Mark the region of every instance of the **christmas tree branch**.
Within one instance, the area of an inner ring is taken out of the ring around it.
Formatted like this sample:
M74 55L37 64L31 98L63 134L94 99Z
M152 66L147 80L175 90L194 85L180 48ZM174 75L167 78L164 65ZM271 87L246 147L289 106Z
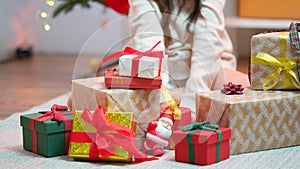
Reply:
M79 5L83 8L90 8L90 4L88 3L93 2L98 3L106 7L108 6L102 1L104 0L65 0L65 2L64 2L57 7L54 11L53 14L53 18L57 17L60 13L65 12L63 13L67 13L73 10L74 6Z

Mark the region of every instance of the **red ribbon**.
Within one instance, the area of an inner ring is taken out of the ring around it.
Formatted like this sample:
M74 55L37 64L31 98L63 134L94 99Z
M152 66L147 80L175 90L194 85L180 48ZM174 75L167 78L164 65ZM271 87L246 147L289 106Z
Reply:
M115 154L115 145L121 146L125 150L129 152L129 158L134 157L135 162L139 162L152 160L156 160L158 158L149 158L145 155L139 152L134 135L133 131L129 128L113 122L109 122L105 120L104 112L101 105L99 105L92 115L86 108L82 113L81 118L88 123L92 124L96 128L96 133L72 132L72 136L70 142L91 142L90 146L89 159L92 160L99 160L99 153L103 159L112 155L117 155L122 156L119 154Z
M125 55L134 54L138 55L136 57L132 59L132 64L131 75L134 77L136 77L138 74L139 60L144 56L159 58L160 60L158 74L159 77L160 75L162 63L163 54L162 51L153 51L156 47L157 45L161 43L161 41L159 41L149 50L145 52L142 52L134 49L130 47L126 47L124 50L124 51L114 53L108 56L101 61L104 63L116 57L119 57Z
M35 130L35 127L34 122L36 121L43 122L47 120L54 120L60 122L64 121L64 123L65 131L71 130L72 126L72 120L69 120L71 119L63 115L72 114L72 112L66 112L64 113L60 111L67 110L68 110L68 107L55 104L51 107L51 111L41 112L38 113L43 113L43 115L31 118L30 121L30 128L32 131L32 150L35 154L36 153L38 152L37 147L38 149L37 142L37 134ZM65 143L66 152L68 151L70 134L69 132L65 132Z

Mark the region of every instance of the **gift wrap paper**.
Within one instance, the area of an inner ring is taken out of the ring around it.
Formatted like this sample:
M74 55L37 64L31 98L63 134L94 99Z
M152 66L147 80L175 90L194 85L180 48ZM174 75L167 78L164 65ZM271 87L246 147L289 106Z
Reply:
M83 110L86 108L90 110L95 110L98 105L102 105L103 111L114 112L133 112L136 118L137 127L136 130L137 130L136 137L142 140L137 140L139 147L145 137L145 132L150 121L159 117L160 107L160 93L159 89L140 89L136 90L126 89L107 89L104 82L104 77L96 77L95 78L91 78L72 80L72 85L73 109L78 110Z
M73 158L77 160L89 160L90 147L91 143L92 142L74 142L71 140L78 139L73 137L76 136L72 133L95 133L96 129L90 124L86 122L80 117L82 113L82 111L75 111L74 116L72 131L70 138L70 146L68 155ZM131 129L135 132L136 125L135 120L134 114L131 112L106 112L104 117L108 120L106 121L114 122ZM99 154L99 160L102 161L108 161L127 162L131 162L131 158L126 150L125 150L120 146L116 147L117 151L116 154L121 154L119 155L110 156L104 159ZM93 113L93 110L89 112Z
M300 144L300 125L299 121L300 117L300 92L284 91L255 91L246 88L243 95L225 95L219 91L203 92L196 93L197 111L196 121L208 121L214 124L218 124L223 127L228 127L232 129L231 146L230 154L236 154L248 152L292 146Z
M249 74L251 86L252 89L263 89L263 84L267 76L271 74L275 69L279 68L279 66L273 66L261 64L254 64L255 60L258 53L264 53L268 54L273 57L280 60L280 58L283 65L289 61L291 61L293 57L297 57L297 51L289 41L289 36L288 32L274 32L270 33L265 33L252 36L251 43L251 61ZM298 89L292 82L289 86L284 86L284 76L285 70L282 70L279 76L279 82L270 89ZM298 78L296 65L291 70L295 73ZM281 60L285 58L286 61Z

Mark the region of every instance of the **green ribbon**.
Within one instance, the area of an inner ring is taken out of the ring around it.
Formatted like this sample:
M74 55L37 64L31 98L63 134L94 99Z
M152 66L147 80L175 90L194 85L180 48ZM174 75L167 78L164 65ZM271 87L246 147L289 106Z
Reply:
M192 143L192 136L193 134L202 130L206 130L210 131L217 132L218 136L218 140L216 146L216 162L219 162L220 160L220 143L222 140L222 132L219 130L218 129L219 126L217 125L213 125L208 122L195 122L191 124L186 126L182 126L179 128L183 131L190 131L192 132L187 133L187 141L188 143ZM188 144L189 151L189 161L190 163L194 163L194 145L192 144ZM191 131L192 129L193 131Z

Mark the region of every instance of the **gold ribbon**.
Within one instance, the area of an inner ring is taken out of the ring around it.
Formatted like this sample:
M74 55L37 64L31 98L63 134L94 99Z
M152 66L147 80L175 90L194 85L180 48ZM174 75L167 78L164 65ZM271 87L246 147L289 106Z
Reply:
M281 32L279 37L280 47L280 58L276 58L266 53L261 53L261 52L256 55L251 57L251 63L254 64L258 64L270 66L274 66L278 67L274 69L265 79L263 83L263 88L264 90L268 90L274 87L279 81L280 75L283 70L283 88L286 89L290 89L292 85L292 83L295 87L300 88L300 84L298 80L297 74L292 70L296 67L297 57L289 58L288 59L286 55L287 51L287 40L288 36L287 32Z
M181 119L181 115L182 113L178 106L177 105L176 101L174 100L170 94L168 89L166 87L162 86L161 89L160 89L164 96L167 102L167 105L170 107L164 112L167 114L173 115L174 120L179 120Z
M264 53L258 53L256 56L251 59L253 64L258 64L272 66L277 66L265 79L263 83L263 88L264 90L268 90L275 86L279 81L280 75L283 70L284 73L283 82L283 86L285 89L289 89L293 83L295 87L300 88L300 85L296 74L292 69L296 67L297 56L289 59L285 58L275 58L268 54ZM273 82L273 83L270 82L274 81Z

